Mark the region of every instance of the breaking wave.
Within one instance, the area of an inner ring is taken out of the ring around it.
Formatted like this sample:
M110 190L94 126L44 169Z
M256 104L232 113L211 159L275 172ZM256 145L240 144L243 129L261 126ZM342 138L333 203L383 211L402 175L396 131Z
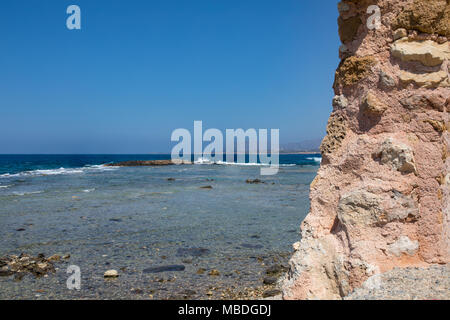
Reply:
M89 165L84 167L78 168L66 168L62 167L58 169L50 169L40 170L42 169L37 170L25 171L13 174L8 173L0 175L0 178L29 177L38 176L49 176L60 175L81 174L86 172L101 171L111 171L116 170L119 168L112 167L108 167L104 165Z
M321 157L309 157L305 159L309 160L314 161L318 163L321 163L322 159Z
M13 192L12 194L16 196L23 196L37 194L43 193L45 191L32 191L28 192Z
M258 163L245 163L235 162L217 161L213 161L207 158L203 158L201 157L194 161L194 164L205 165L228 165L233 166L231 165L240 166L269 166L272 164ZM296 164L279 164L280 167L285 167L296 166Z

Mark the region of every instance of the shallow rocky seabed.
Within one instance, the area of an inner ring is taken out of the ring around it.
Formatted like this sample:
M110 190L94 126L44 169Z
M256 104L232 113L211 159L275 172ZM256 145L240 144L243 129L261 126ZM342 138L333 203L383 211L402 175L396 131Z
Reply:
M281 168L278 175L270 177L259 177L259 167L251 167L199 165L150 168L114 168L73 174L26 176L14 176L3 179L1 184L10 186L0 190L0 231L3 235L0 241L0 256L27 254L34 257L41 253L48 257L55 254L68 257L53 262L55 271L39 277L27 272L20 281L12 275L0 277L0 299L251 299L278 295L276 279L283 274L292 250L291 244L298 239L298 222L304 218L309 208L308 194L309 186L315 175L318 166L297 166ZM81 290L67 290L66 283L69 276L66 271L71 264L81 268ZM104 279L104 272L112 269L118 271L118 278ZM263 183L246 183L247 179L260 179ZM175 271L164 271L166 267Z

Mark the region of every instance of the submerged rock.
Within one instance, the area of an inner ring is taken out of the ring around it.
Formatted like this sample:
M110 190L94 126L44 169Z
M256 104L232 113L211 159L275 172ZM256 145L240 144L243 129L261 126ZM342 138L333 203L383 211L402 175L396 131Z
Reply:
M263 298L265 298L277 296L281 294L281 291L277 289L271 289L273 290L268 290L263 293Z
M253 249L261 249L265 246L258 244L254 244L242 243L240 246L244 248Z
M0 258L0 276L9 276L14 275L18 279L22 279L25 274L31 274L38 278L46 275L55 272L55 268L53 264L55 260L56 254L47 260L44 255L40 253L36 258L23 253L18 256L15 255L7 256Z
M203 268L199 268L196 273L196 274L201 275L205 273L207 271Z
M152 273L171 272L178 272L186 270L184 265L166 265L164 266L160 266L147 268L142 271L145 273Z
M264 183L266 182L259 180L261 179L247 179L246 182L248 184L259 184Z
M179 164L177 163L176 163L171 160L134 160L132 161L126 161L115 163L107 164L104 166L109 166L113 167L117 166L128 167L149 166L165 166Z
M283 272L285 272L289 269L286 266L278 264L276 264L271 266L266 269L266 274L270 275L274 275L279 274Z
M220 274L220 272L218 270L214 269L212 269L208 274L208 275L213 276L219 276Z
M55 254L51 256L48 258L48 261L53 261L51 262L55 261L59 261L61 260L61 256L57 254Z
M266 277L263 279L263 283L267 285L272 285L276 283L277 282L277 278L273 277Z
M201 247L197 248L179 248L177 251L177 256L187 256L198 257L202 256L207 255L210 253L210 250L206 248L202 248Z

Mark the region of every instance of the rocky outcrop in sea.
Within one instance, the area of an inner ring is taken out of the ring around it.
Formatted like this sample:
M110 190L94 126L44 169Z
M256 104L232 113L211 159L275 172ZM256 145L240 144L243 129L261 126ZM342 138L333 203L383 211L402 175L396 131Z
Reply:
M334 87L333 111L328 122L327 135L321 146L323 160L317 176L310 187L311 210L301 227L301 240L293 245L295 252L290 261L290 269L283 283L283 298L288 299L341 299L350 295L354 298L415 298L437 299L450 298L449 278L450 238L450 136L449 132L450 86L449 74L450 66L450 0L347 0L339 3L339 34L342 41L339 53L342 60L336 72ZM378 7L381 14L379 25L373 28L373 19ZM440 278L433 278L440 283L429 281L431 272Z

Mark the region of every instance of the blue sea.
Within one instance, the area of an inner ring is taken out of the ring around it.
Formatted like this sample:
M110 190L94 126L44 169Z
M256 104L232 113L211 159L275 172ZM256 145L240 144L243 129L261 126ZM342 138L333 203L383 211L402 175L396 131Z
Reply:
M316 154L280 155L280 171L275 176L260 176L260 165L201 164L154 167L107 167L103 164L132 160L157 160L170 159L170 155L0 155L0 256L24 253L35 255L42 253L48 256L55 254L70 255L70 259L58 262L56 273L39 279L29 275L17 282L11 277L0 277L0 299L181 299L230 298L261 286L267 268L273 265L285 265L292 251L291 244L299 240L299 225L309 211L309 185L316 175L320 162L320 155ZM69 290L66 286L67 275L66 270L69 265L79 266L81 271L81 290ZM109 269L119 270L119 278L105 281L102 274ZM245 183L247 179L260 179L265 183L255 184ZM210 270L217 270L220 275L210 276Z

